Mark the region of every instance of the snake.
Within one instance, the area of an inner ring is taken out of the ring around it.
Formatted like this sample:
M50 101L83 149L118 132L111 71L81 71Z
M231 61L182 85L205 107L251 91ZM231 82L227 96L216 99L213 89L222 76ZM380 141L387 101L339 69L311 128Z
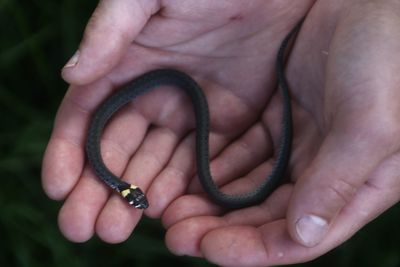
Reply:
M249 192L238 194L227 194L221 191L213 180L210 170L209 147L209 130L210 126L208 102L203 91L196 81L187 74L177 69L167 68L152 70L136 78L107 98L94 112L89 125L86 142L86 152L87 158L96 176L108 186L115 191L132 206L139 209L145 209L149 207L149 202L145 194L137 185L128 183L124 181L110 171L104 163L101 153L101 139L104 128L114 113L137 97L161 86L172 86L183 90L189 97L192 103L196 122L195 126L196 132L196 170L203 189L210 199L219 206L229 209L239 209L259 204L267 198L279 185L282 181L288 165L291 149L293 130L292 120L291 101L288 83L285 74L285 64L288 47L301 28L304 17L295 25L282 41L277 53L275 66L277 86L281 91L283 107L282 112L282 130L272 170L261 183L258 187Z

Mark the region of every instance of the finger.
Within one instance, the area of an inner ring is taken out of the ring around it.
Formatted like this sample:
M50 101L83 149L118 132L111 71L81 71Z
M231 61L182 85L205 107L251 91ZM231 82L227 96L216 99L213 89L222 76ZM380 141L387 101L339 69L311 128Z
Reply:
M245 194L256 190L264 180L268 179L269 175L273 168L273 160L269 160L264 162L255 168L251 172L244 176L222 187L221 190L223 192L230 195L236 195Z
M173 132L166 128L161 127L155 128L149 131L140 147L133 157L130 161L122 177L127 182L138 186L145 192L151 182L157 175L169 160L174 149L180 138ZM128 238L141 217L141 212L128 205L119 195L112 195L102 211L97 221L96 227L96 231L101 239L109 243L118 243L123 241ZM150 207L152 204L151 198L149 199Z
M292 185L285 185L280 187L265 201L259 205L237 210L231 211L222 216L229 225L247 225L258 226L272 220L283 218L286 214L287 208L292 190ZM219 216L224 210L223 208L213 203L204 195L184 195L172 203L163 214L162 219L164 227L168 228L180 222L193 217L208 216Z
M163 224L167 227L187 218L204 215L219 215L224 211L223 207L220 207L213 203L207 196L207 194L200 195L189 195L178 198L170 205L163 215ZM247 175L231 183L221 187L220 190L225 193L230 195L243 194L247 193L251 191L260 184L262 179L266 179L267 175L272 168L272 164L267 161L256 168Z
M142 29L151 15L159 10L158 1L153 0L147 1L135 0L137 1L125 0L114 1L112 0L102 0L94 12L86 27L83 39L78 50L65 66L62 71L62 76L68 83L75 84L87 84L95 80L109 72L119 61L126 51L129 45L135 37Z
M167 207L165 211L162 215L162 223L165 228L169 228L174 225L180 222L193 217L208 216L216 216L222 213L223 209L219 206L213 203L204 195L194 194L196 195L184 195L180 197L174 201Z
M75 242L84 242L90 239L94 233L94 227L96 219L100 211L108 197L109 191L106 187L102 185L98 178L94 176L92 172L87 168L83 173L76 187L68 197L59 212L58 219L59 228L63 235L69 240Z
M83 173L74 189L69 195L60 211L59 218L59 223L62 233L69 239L76 242L82 242L87 240L93 235L95 224L101 210L105 204L111 191L104 184L99 178L95 176L91 169L87 168ZM144 118L135 112L125 109L111 120L103 135L101 143L101 151L103 159L106 165L112 172L118 176L123 172L131 155L137 148L142 141L145 135L148 123ZM118 140L125 140L122 145Z
M331 224L337 214L348 205L366 181L371 172L389 155L399 149L399 132L398 115L400 110L398 88L398 64L386 64L386 62L399 62L399 54L394 52L399 50L399 42L397 37L390 34L399 21L397 16L393 16L392 6L397 10L399 5L378 5L372 7L368 5L357 5L352 7L337 26L334 38L331 45L326 76L325 101L326 113L331 131L311 165L299 179L295 187L294 194L288 212L288 228L293 239L303 245L310 247L314 246L321 242L330 231ZM378 23L371 24L366 13L385 18ZM358 30L360 34L354 34L354 29ZM368 65L367 62L376 62Z
M84 146L86 135L85 131L92 112L101 100L109 93L111 85L107 80L101 80L89 86L71 86L61 104L56 117L52 135L47 146L43 161L42 174L42 185L46 193L50 198L59 200L64 198L70 192L77 182L83 170L85 157Z
M330 231L331 223L339 212L350 202L361 186L367 180L368 176L387 154L390 146L386 146L387 142L383 140L389 137L379 136L383 133L377 133L372 129L361 130L354 135L349 134L345 136L342 132L329 135L324 142L318 154L311 165L299 179L295 186L294 192L288 212L288 225L289 231L294 240L305 246L311 247L315 246L323 240L326 234ZM368 138L362 136L363 132ZM375 138L371 138L375 133Z
M190 181L193 177L195 170L195 136L193 132L181 141L174 153L170 161L152 183L147 194L152 203L149 208L145 211L147 216L154 217L160 217L169 204L175 199L183 194L186 190ZM210 153L211 157L216 154L225 146L228 141L223 135L212 133L210 133L210 146L211 150Z
M214 182L218 185L223 185L235 178L245 175L266 159L271 156L272 151L271 149L272 145L269 137L261 123L257 123L247 131L239 138L226 148L214 159L210 162L210 168ZM191 193L197 193L202 191L199 179L194 179L188 190Z

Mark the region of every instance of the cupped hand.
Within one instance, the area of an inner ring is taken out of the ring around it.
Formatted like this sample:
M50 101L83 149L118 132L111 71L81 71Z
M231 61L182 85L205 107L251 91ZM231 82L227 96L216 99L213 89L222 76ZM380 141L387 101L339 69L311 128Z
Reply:
M166 240L168 247L176 254L203 257L222 266L267 266L304 262L319 256L344 242L362 227L400 200L400 75L400 36L398 32L400 5L397 1L317 1L309 11L288 62L287 75L291 89L295 131L289 174L294 183L281 186L261 205L240 210L227 212L211 203L200 191L198 184L194 181L189 188L192 193L176 199L163 214L163 221L168 230ZM211 164L214 177L226 192L237 192L266 177L273 163L265 158L276 143L279 127L273 107L279 106L279 95L274 95L264 110L262 118L238 138L230 143L214 157ZM270 142L265 143L265 136L271 136ZM238 180L231 179L239 175L243 177Z
M276 93L274 68L276 53L282 39L302 15L306 13L313 1L220 1L206 0L200 1L102 0L89 21L80 48L63 69L62 75L71 85L59 109L43 162L42 186L50 198L61 200L66 199L59 213L59 228L68 239L78 242L86 241L95 233L104 240L111 243L121 242L129 236L142 215L142 211L131 208L118 196L114 194L95 176L85 160L84 145L88 123L95 108L112 92L142 73L157 68L170 67L182 70L194 77L203 88L209 102L211 117L210 145L213 162L212 170L219 184L227 183L233 177L251 172L256 178L258 173L266 173L270 168L269 162L264 163L265 158L271 156L275 144L279 141L280 127L280 100ZM101 145L103 158L110 170L128 182L137 184L146 191L150 204L147 214L153 217L161 216L172 201L185 193L188 187L196 189L196 181L189 186L195 173L194 126L191 104L182 92L172 88L160 88L141 97L114 116L103 134Z

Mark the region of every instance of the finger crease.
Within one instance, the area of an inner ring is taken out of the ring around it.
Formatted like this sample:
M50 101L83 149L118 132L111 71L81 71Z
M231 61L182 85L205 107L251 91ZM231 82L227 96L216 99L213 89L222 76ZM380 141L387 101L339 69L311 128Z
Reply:
M354 185L342 179L338 179L335 183L329 185L329 189L341 199L344 201L344 204L349 203L356 192L357 191L357 187Z

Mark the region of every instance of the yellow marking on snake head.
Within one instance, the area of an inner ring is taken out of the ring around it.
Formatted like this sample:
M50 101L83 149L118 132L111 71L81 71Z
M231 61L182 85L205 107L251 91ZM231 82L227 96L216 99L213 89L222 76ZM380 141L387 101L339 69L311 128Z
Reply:
M130 188L126 189L122 191L121 190L121 194L124 198L131 192L132 188L133 190L137 188L138 188L138 187L134 185L130 185Z
M130 193L130 189L126 189L122 191L121 190L121 194L124 198Z

